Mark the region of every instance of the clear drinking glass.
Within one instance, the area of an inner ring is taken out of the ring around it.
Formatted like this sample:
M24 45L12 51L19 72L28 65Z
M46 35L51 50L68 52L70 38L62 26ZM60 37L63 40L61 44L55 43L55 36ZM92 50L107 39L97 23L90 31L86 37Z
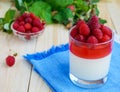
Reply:
M109 70L111 57L112 49L113 40L113 36L112 34L112 39L106 42L94 44L81 42L77 40L74 39L71 35L72 29L74 28L71 28L69 35L69 48L70 64L70 74L69 74L71 81L75 84L80 87L89 88L93 88L98 87L102 85L107 81L107 77Z

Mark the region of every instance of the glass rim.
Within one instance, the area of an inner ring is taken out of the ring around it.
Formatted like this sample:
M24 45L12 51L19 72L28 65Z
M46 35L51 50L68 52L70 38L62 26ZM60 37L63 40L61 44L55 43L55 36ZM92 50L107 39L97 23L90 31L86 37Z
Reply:
M72 30L72 29L76 27L76 25L74 26L71 28L70 27L69 34L69 38L76 42L80 44L89 45L101 45L106 44L113 41L114 39L114 32L112 30L112 38L109 40L105 42L97 43L92 44L94 43L90 43L79 41L73 38L70 34Z

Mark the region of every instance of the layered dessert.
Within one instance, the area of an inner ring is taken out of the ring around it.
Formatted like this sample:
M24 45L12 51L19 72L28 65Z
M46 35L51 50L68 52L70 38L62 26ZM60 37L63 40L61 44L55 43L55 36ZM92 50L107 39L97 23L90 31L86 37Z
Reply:
M106 77L109 71L110 62L112 49L113 37L113 33L111 29L104 25L99 23L99 20L97 16L95 15L93 15L87 23L85 21L81 20L79 20L76 24L70 31L69 37L70 53L70 77L73 82L80 80L92 82L93 84L95 83L91 81L98 81Z

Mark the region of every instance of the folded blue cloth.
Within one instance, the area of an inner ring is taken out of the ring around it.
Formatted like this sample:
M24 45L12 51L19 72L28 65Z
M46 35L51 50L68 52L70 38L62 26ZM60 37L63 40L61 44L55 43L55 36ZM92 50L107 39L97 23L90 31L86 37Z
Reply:
M59 46L57 47L52 47L50 50L39 53L33 54L28 54L24 56L25 59L33 65L34 69L44 80L52 90L54 92L120 92L120 48L119 50L120 44L114 42L113 51L111 62L109 74L108 76L108 80L104 86L98 88L90 89L81 88L76 86L70 81L69 76L69 57L68 44Z

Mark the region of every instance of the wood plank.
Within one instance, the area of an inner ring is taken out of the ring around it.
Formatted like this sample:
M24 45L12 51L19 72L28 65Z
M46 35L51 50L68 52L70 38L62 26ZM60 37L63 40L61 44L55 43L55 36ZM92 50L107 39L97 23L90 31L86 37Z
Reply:
M44 34L40 37L38 39L36 47L36 52L38 52L49 49L52 45L57 45L64 44L68 42L68 30L66 29L65 28L63 25L55 24L57 25L50 25L46 27ZM29 92L52 92L50 89L42 79L40 76L39 77L35 71L32 71L31 79L30 83Z
M0 65L1 69L0 67L0 88L2 92L27 92L28 88L30 75L31 71L31 66L23 59L23 55L27 53L33 53L35 48L35 45L36 41L34 41L26 42L19 39L12 35L9 35L5 33L0 33L0 43L1 41L0 50L1 50L0 53L0 63L1 61ZM19 53L18 54L16 58L16 64L12 67L8 67L5 63L5 59L7 55L10 55L15 53Z
M4 17L5 12L11 7L12 3L7 1L0 1L0 17Z
M111 16L111 18L115 27L115 28L117 32L117 34L119 34L120 36L120 17L119 19L120 13L120 0L119 2L113 3L109 3L108 2L107 7Z
M23 41L12 35L9 35L5 33L1 32L0 33L0 43L1 41L0 50L1 50L0 55L0 63L1 61L0 65L1 69L0 70L0 88L2 92L26 92L28 91L29 81L31 74L31 65L30 65L23 59L22 55L25 55L27 53L33 53L35 49L36 41L36 40L31 41L27 42ZM5 59L7 55L10 55L15 53L18 53L18 56L16 58L16 64L12 67L8 67L5 62ZM4 17L5 12L10 8L12 4L9 2L7 2L3 1L5 2L0 2L0 17Z
M105 25L106 25L112 29L114 29L113 21L112 23L111 17L108 10L106 3L102 2L101 1L98 5L99 11L100 11L100 15L99 16L104 19L108 21L107 22ZM114 31L116 30L112 30Z

